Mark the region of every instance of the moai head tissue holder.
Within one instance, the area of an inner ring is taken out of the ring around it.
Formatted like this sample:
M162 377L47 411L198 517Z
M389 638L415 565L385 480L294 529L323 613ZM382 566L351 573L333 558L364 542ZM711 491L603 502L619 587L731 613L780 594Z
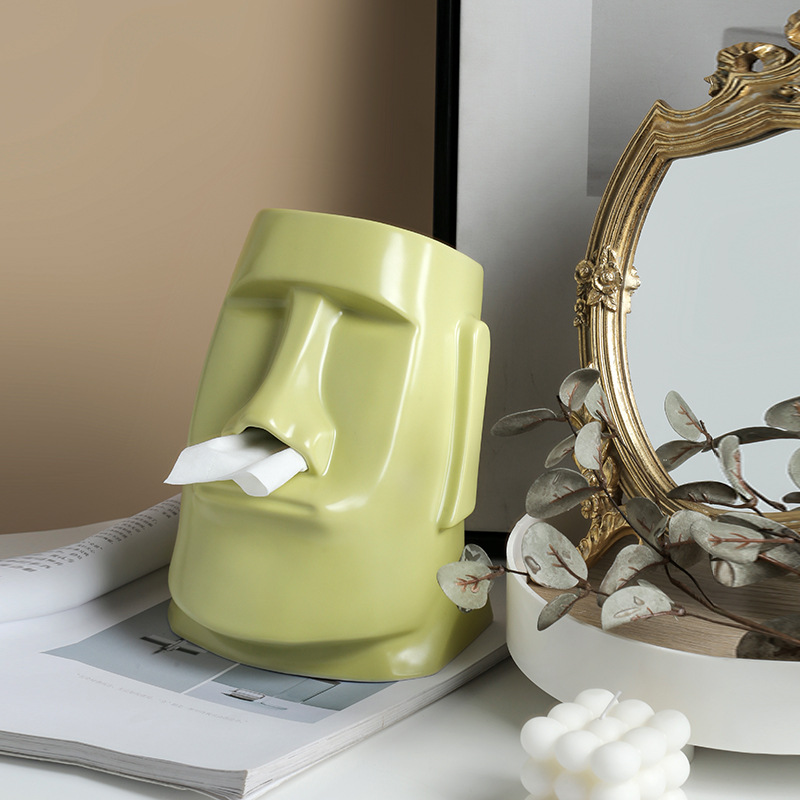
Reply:
M168 618L176 634L235 661L279 671L350 680L383 681L434 673L488 625L490 610L461 613L442 593L435 578L439 566L458 559L463 546L463 521L474 505L489 352L488 328L480 321L482 270L473 260L429 238L375 222L324 214L275 210L259 213L252 227L222 308L197 395L187 447L167 481L184 485L178 537L169 576L172 601Z

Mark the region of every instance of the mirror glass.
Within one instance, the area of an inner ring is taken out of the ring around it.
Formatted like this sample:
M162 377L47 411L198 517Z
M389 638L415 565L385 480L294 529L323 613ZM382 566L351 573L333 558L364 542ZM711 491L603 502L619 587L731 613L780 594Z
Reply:
M800 131L789 131L744 147L677 160L671 165L655 197L641 233L634 260L642 282L633 298L627 322L627 350L631 381L640 417L653 447L678 437L670 428L663 411L664 398L670 389L679 392L714 437L738 428L763 424L763 412L774 403L800 394L795 359L798 269L797 240L797 188L800 176ZM750 483L774 500L795 489L784 468L798 441L754 443L743 448L744 472ZM672 472L675 482L722 479L714 455L703 452Z

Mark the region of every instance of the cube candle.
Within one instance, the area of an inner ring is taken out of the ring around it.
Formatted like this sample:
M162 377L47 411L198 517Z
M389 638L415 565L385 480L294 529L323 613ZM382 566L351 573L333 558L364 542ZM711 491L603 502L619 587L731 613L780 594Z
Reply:
M521 730L521 743L529 758L522 767L521 780L529 795L528 800L686 800L681 787L690 775L689 759L683 751L690 737L690 723L681 712L670 710L655 712L647 703L634 699L620 700L609 691L598 688L582 691L573 702L559 703L546 716L530 719Z

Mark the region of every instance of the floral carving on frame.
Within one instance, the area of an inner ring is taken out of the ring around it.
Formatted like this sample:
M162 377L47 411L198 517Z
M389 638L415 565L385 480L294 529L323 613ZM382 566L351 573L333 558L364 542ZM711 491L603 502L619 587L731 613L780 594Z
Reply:
M576 266L575 279L578 285L577 290L578 297L575 307L575 326L583 326L587 324L587 312L590 307L599 303L609 311L618 311L620 292L623 286L623 277L617 262L617 253L607 244L602 249L598 258L594 262L585 258Z

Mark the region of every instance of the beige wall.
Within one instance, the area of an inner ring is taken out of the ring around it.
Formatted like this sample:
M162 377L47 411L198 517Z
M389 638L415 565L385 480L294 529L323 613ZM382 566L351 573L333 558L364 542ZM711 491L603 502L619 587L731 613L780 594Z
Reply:
M68 526L130 514L175 493L161 483L184 443L199 371L226 285L253 215L263 207L292 207L367 217L430 233L432 199L435 3L429 0L30 0L5 5L0 33L0 275L0 532Z

